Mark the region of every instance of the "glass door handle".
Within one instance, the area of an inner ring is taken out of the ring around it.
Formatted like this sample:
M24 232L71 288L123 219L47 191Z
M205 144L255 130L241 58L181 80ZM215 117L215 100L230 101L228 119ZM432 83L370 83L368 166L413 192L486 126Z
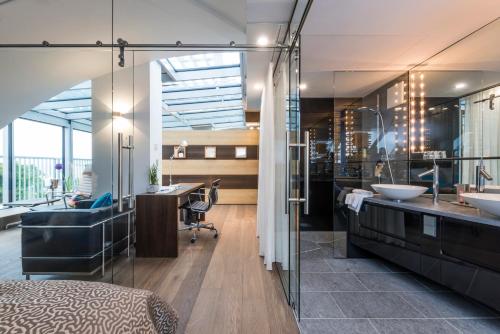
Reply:
M309 176L310 172L309 168L310 160L310 136L309 131L304 132L305 136L305 140L304 159L304 196L305 200L304 207L304 213L305 215L309 215L309 198L310 178Z
M289 188L290 176L290 163L289 159L290 153L290 144L289 146L290 140L290 132L286 130L286 153L285 162L286 166L285 193L285 214L288 214L289 204L289 196L290 192Z
M304 198L288 198L288 202L295 203L305 203L306 201L306 199Z
M131 208L133 201L133 157L132 153L133 149L133 137L131 136L128 137L129 142L128 146L123 144L123 133L118 133L118 153L117 157L118 163L118 183L117 187L118 199L118 212L123 212L123 200L128 198L129 202L129 209ZM128 195L123 196L123 150L129 150L129 173L128 177L129 181L128 188Z
M286 144L287 144L286 173L287 178L286 183L286 207L285 212L288 213L288 203L304 203L304 214L309 215L309 191L310 187L309 182L310 182L309 175L309 165L310 161L309 157L310 153L310 142L309 131L304 131L305 139L305 143L290 144L290 135L287 131ZM304 147L304 198L290 198L290 172L289 168L290 162L290 148L297 147L299 151L299 157L300 155L300 149Z

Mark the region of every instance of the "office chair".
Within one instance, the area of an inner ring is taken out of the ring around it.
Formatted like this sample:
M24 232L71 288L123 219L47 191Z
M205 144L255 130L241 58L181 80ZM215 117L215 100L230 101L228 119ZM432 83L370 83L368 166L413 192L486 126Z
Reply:
M186 227L179 229L179 231L190 230L194 231L190 242L193 243L197 240L196 230L207 229L213 231L215 231L214 238L218 238L218 232L213 223L201 223L201 214L207 213L218 200L218 191L220 184L220 179L217 179L212 182L208 197L208 201L204 201L204 193L198 192L189 194L187 203L182 208L189 211L184 220ZM197 200L192 201L191 197L197 195Z

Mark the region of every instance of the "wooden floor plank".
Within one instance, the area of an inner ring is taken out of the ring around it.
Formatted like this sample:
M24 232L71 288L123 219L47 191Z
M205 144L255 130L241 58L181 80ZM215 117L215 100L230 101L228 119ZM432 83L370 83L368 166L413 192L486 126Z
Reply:
M266 270L262 259L258 253L258 239L256 235L256 205L221 205L213 207L207 217L207 221L213 222L219 230L219 239L214 239L210 231L202 230L196 243L190 244L191 235L189 231L181 232L179 236L180 254L178 258L136 258L134 265L134 287L152 290L176 308L180 317L178 333L202 334L239 333L280 333L293 334L299 332L292 312L286 301L277 273ZM16 229L0 232L0 250L5 250L0 279L24 279L20 274L20 231ZM130 270L114 273L128 280ZM35 279L45 278L41 276Z
M207 220L214 223L219 230L220 235L218 240L210 239L209 231L202 231L195 245L188 244L188 240L180 241L184 248L177 260L185 263L170 266L167 272L158 267L155 271L161 271L164 278L155 291L172 302L181 314L181 324L180 333L202 334L221 333L299 333L292 311L286 301L277 273L266 270L262 259L258 254L258 240L256 236L256 205L221 205L213 208L207 216ZM136 266L136 270L147 270L142 265ZM141 259L135 261L140 263Z

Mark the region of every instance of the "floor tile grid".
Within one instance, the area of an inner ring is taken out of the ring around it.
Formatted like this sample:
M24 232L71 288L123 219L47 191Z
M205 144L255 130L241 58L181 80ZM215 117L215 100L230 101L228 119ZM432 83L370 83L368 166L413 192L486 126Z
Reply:
M414 305L410 301L405 298L404 293L428 293L437 296L444 293L454 293L446 290L435 290L423 283L403 268L382 263L383 267L387 268L389 274L408 274L416 285L422 288L422 290L414 291L401 291L397 290L393 291L384 291L382 292L397 295L406 304L421 315L420 317L402 318L373 318L347 317L344 311L339 303L333 295L331 290L325 291L316 291L322 293L328 293L340 311L344 318L302 318L306 321L340 321L345 320L341 323L352 321L367 321L375 334L382 334L381 330L385 333L382 324L392 326L400 325L405 321L411 324L417 322L418 326L422 325L424 327L432 325L437 326L446 327L444 333L454 332L457 333L466 333L451 321L498 321L499 316L450 317L428 317ZM381 272L365 271L335 271L335 269L326 259L322 258L320 262L324 262L330 270L328 273L333 274L351 274L366 291L361 293L376 293L381 291L370 291L370 287L366 286L357 274L382 274ZM343 293L348 292L356 293L361 291L338 291ZM325 274L325 272L318 272L318 274ZM305 334L310 332L304 329ZM379 331L378 325L382 327ZM313 271L308 274L314 274ZM353 322L353 328L355 327Z

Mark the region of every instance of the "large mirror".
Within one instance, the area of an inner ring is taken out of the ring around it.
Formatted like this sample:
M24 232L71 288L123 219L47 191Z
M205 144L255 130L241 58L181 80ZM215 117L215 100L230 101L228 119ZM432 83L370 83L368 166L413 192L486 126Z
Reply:
M498 130L500 125L500 46L497 41L500 31L500 20L497 20L412 69L409 74L409 89L410 101L409 106L410 132L409 143L411 166L410 179L412 183L430 184L431 178L420 180L416 175L432 166L431 157L437 157L441 170L440 180L442 192L454 192L455 184L475 184L475 167L482 162L488 173L492 176L492 180L486 180L486 188L492 189L499 184L500 168L499 162L500 152L500 135Z

